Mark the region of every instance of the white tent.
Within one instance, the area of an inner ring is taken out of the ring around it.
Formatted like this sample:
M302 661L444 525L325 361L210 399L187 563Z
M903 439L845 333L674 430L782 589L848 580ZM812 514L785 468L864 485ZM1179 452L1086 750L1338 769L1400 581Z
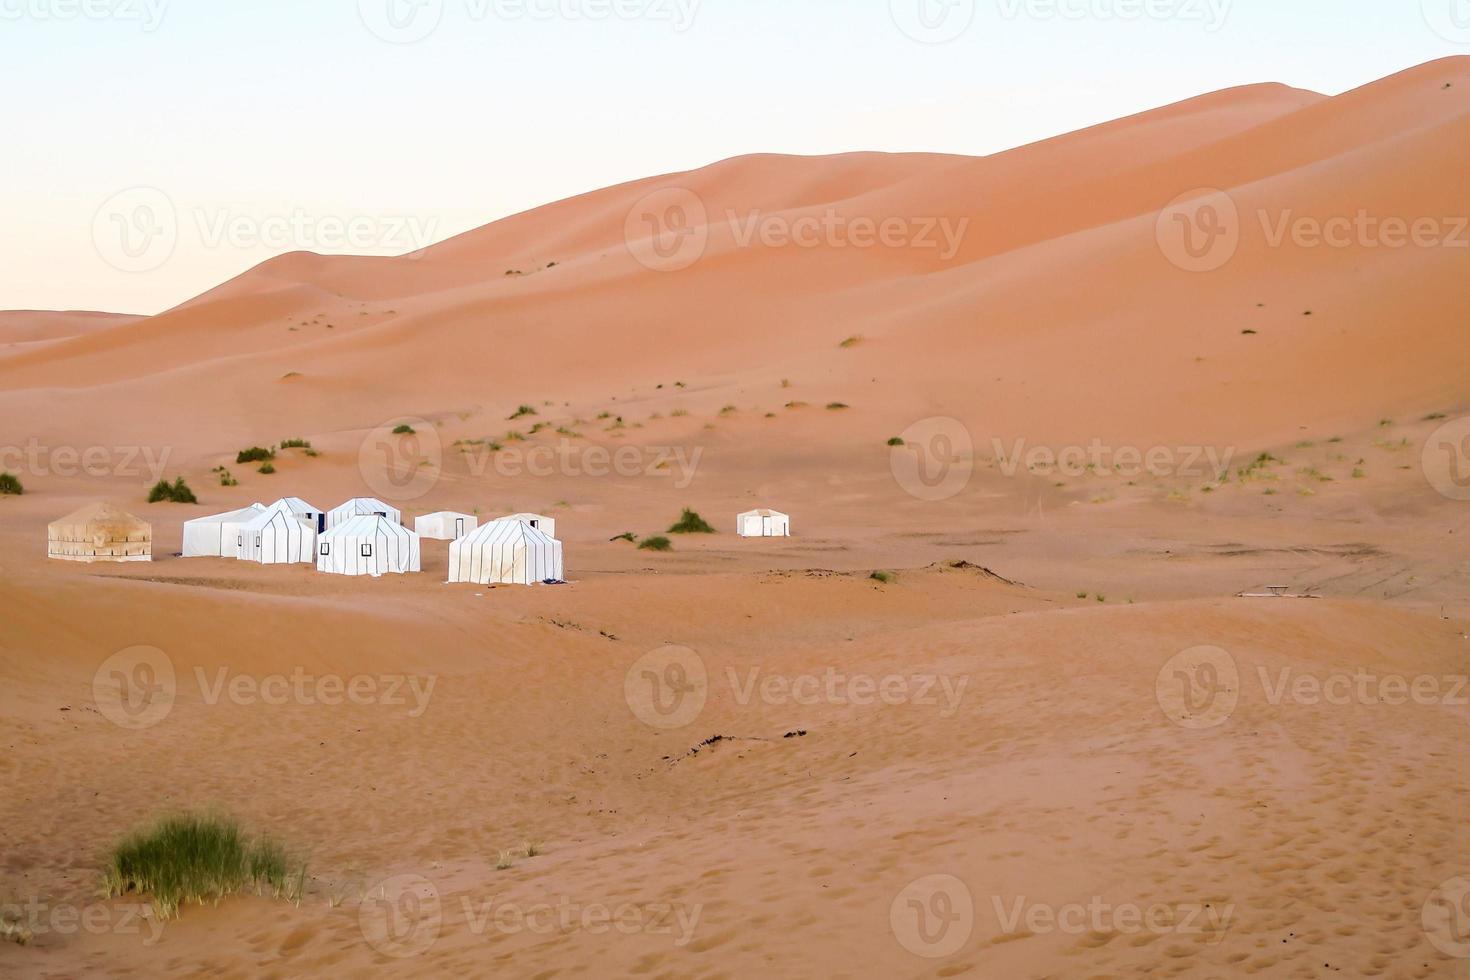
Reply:
M236 545L239 527L260 514L267 508L256 502L246 508L185 521L183 531L182 557L236 557Z
M377 516L386 518L401 525L401 511L376 498L354 498L329 512L326 521L326 529L331 529L353 518L361 516Z
M414 531L422 538L450 541L456 540L475 530L478 525L478 518L472 515L456 512L437 512L420 516L415 519Z
M550 580L560 581L564 578L562 544L542 531L519 520L503 519L484 524L472 533L452 543L449 549L449 582L458 583L530 585Z
M300 519L308 523L319 533L326 529L326 513L317 508L312 504L298 497L285 497L274 502L270 507L282 506Z
M279 502L240 527L238 539L238 559L265 564L312 563L316 557L317 528L310 517L298 515Z
M759 509L737 515L737 533L743 537L790 537L790 515L767 509Z
M421 571L420 540L418 535L392 520L375 515L351 517L318 537L316 562L318 571L346 575L366 575L400 574Z
M556 524L554 518L532 513L521 513L512 515L504 519L520 521L542 532L552 538L556 538Z

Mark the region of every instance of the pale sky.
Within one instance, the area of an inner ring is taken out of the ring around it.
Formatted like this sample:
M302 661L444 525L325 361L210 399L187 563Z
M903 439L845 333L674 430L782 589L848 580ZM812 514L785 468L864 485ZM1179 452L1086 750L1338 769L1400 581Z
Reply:
M408 251L530 207L629 179L688 169L752 151L815 154L855 150L989 153L1224 87L1270 80L1334 94L1431 59L1470 52L1470 0L0 0L1 215L0 309L90 309L151 313L173 306L281 251L392 253Z

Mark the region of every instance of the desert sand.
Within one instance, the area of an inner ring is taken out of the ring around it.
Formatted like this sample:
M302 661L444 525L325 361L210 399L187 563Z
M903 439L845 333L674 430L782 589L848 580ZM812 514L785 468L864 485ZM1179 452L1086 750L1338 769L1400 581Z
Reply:
M0 976L271 975L778 977L1470 976L1470 827L1470 688L1470 504L1431 478L1440 432L1470 412L1468 247L1272 244L1268 228L1284 216L1438 218L1469 214L1470 57L1431 63L1334 98L1270 84L1230 90L982 159L933 155L749 156L561 201L398 259L286 254L157 317L0 313L0 440L27 493L0 500L0 905L30 917L28 943L0 942ZM183 520L295 494L326 508L352 496L397 494L406 516L441 510L554 515L571 583L527 589L445 586L447 544L424 541L424 574L371 580L176 556ZM165 923L134 917L147 899L96 897L108 846L158 813L209 807L280 839L310 862L304 899L234 898ZM154 524L154 562L123 567L47 562L45 525L91 500L110 500ZM1161 240L1161 211L1200 188L1224 191L1239 211L1239 242L1219 269L1189 271ZM652 196L703 209L697 254L680 269L630 229ZM172 690L140 717L119 714L109 659L138 647L167 668ZM648 552L614 536L660 534L689 505L720 531ZM761 505L792 513L794 538L738 539L733 515ZM937 245L854 245L854 221L894 219ZM284 449L266 476L236 451L304 437L320 455ZM153 480L185 476L200 505L145 504ZM826 223L815 244L746 241L746 228L796 228ZM1060 469L1024 452L1097 446L1099 466ZM1158 472L1118 472L1124 450L1164 452ZM1269 583L1316 599L1237 599ZM685 699L647 700L674 679ZM354 701L321 680L361 684Z

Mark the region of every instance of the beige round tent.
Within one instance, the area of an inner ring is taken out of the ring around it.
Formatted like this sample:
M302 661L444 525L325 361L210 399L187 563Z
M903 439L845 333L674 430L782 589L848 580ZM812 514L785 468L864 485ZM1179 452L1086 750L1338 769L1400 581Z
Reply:
M94 503L48 525L48 558L84 562L112 562L151 561L152 526L133 515L107 503Z

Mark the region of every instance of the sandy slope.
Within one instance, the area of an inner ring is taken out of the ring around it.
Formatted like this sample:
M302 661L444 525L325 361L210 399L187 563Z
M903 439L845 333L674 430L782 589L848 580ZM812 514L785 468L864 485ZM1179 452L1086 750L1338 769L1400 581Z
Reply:
M1469 210L1470 58L1429 64L1335 99L1270 85L1231 90L980 160L933 155L754 156L600 191L514 217L401 259L285 255L151 319L0 315L0 439L28 492L0 505L0 903L95 911L102 927L0 945L0 976L364 974L567 976L1466 976L1470 967L1437 945L1435 887L1470 870L1464 819L1470 657L1469 510L1430 488L1420 458L1433 432L1469 409L1463 249L1270 246L1257 215L1451 217ZM574 584L536 591L445 587L446 546L427 543L423 576L368 582L176 557L184 518L293 493L326 504L396 487L408 516L444 508L554 513ZM187 912L152 946L126 900L101 904L91 894L106 845L152 813L216 805L310 855L312 881L301 907L255 898ZM969 221L954 250L743 245L724 215ZM154 522L157 562L88 569L44 560L46 521L105 497ZM1228 189L1243 217L1238 252L1209 274L1172 266L1156 235L1161 207L1200 186ZM625 229L646 195L674 186L693 193L712 221L702 257L678 272L640 265ZM137 732L113 723L92 685L109 656L140 645L161 650L179 685L167 717ZM673 643L707 671L705 708L681 727L658 728L636 696L646 655ZM1210 728L1174 712L1175 655L1203 645L1227 652L1239 706ZM246 688L294 674L395 684L396 698L359 705L214 696L221 673ZM1016 467L1018 445L1171 449L1176 465L1160 475ZM1282 681L1355 677L1438 682L1434 703L1312 700ZM698 507L723 532L655 555L610 537L661 532L685 504ZM803 704L785 686L832 675L901 684L896 703L854 703L850 687ZM792 511L796 538L735 540L733 514L759 504ZM932 501L904 467L929 450L966 476L961 493ZM1077 930L1007 926L1011 912L1081 906L1107 910ZM321 455L283 452L271 477L233 461L239 447L309 437ZM200 508L141 502L151 481L184 474L201 494ZM929 416L952 417L974 447L943 452L930 421L898 449L884 443ZM545 904L578 912L573 924L544 931L495 924ZM1324 599L1254 603L1233 593L1276 581ZM596 453L625 450L636 464L612 476L584 472ZM1167 928L1130 927L1127 909L1168 909ZM509 465L532 451L563 454L544 475ZM497 870L498 854L529 841L546 852ZM417 417L411 441L373 430L398 415ZM610 933L598 914L616 909L639 928ZM92 450L96 467L67 466L56 450Z

